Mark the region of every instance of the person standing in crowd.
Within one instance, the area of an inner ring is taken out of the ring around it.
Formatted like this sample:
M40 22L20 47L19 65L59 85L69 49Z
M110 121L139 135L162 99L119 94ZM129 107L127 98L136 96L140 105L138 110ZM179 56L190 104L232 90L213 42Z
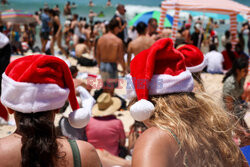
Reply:
M118 85L118 75L117 64L120 63L122 67L123 71L122 72L124 76L126 71L126 70L124 58L124 49L122 40L120 39L116 36L120 31L120 26L119 21L115 18L114 18L110 21L109 26L109 31L98 40L97 45L96 54L96 58L102 79L104 83L104 91L111 93L111 95L113 94L114 90Z
M68 1L64 8L64 14L63 12L64 16L66 16L66 18L72 14L71 9L71 3Z
M150 18L148 22L148 30L147 34L154 40L156 41L157 40L160 38L157 31L158 24L156 19L154 18Z
M40 55L32 55L20 58L9 64L4 73L2 83L3 87L3 91L1 95L1 101L6 106L9 113L14 115L17 128L14 133L0 140L0 166L20 166L24 167L31 166L44 166L48 167L57 166L79 167L84 166L97 167L101 166L100 160L93 146L86 142L78 140L70 140L64 137L59 137L56 133L56 129L54 125L55 115L64 104L67 99L69 100L73 111L69 116L70 125L76 128L81 128L87 125L90 118L90 112L80 108L76 98L73 81L67 64L62 60L54 56Z
M210 96L203 93L199 93L193 92L193 79L191 74L185 67L185 60L182 54L173 47L173 43L171 39L162 39L157 41L147 50L145 50L136 56L131 62L131 76L133 80L134 89L136 93L133 100L131 101L130 112L133 118L138 121L142 121L149 128L137 139L134 149L132 160L132 167L156 167L193 166L248 166L243 154L241 153L240 148L236 145L232 139L232 128L230 120L227 114ZM162 86L156 86L159 82ZM144 79L143 85L141 84Z
M90 26L92 26L94 22L94 17L98 16L97 15L97 13L96 13L92 10L90 10L89 13L88 18L89 16L89 22Z
M42 25L40 36L41 42L42 47L41 48L42 53L45 53L45 48L47 43L49 39L50 31L50 20L51 22L49 15L49 9L47 8L46 7L41 15L41 19Z
M61 44L62 34L62 27L60 21L60 19L56 12L52 9L50 11L50 16L52 23L52 37L51 41L50 46L51 55L55 55L54 49L54 45L56 41L58 47L63 54L67 57L68 55L64 49Z
M228 71L223 79L223 102L224 100L226 110L232 113L232 114L237 117L235 118L240 120L240 124L244 127L246 127L246 125L244 119L243 119L246 112L241 106L242 102L242 97L241 97L244 91L244 85L248 71L248 60L246 57L242 57L235 60L231 69Z
M127 69L129 73L129 69L132 53L135 56L142 51L149 48L155 41L153 39L146 35L147 31L147 25L143 22L139 22L136 27L136 29L138 36L137 38L129 43L128 48L127 66Z
M59 16L61 12L60 11L59 5L57 3L56 5L53 9Z
M196 23L194 27L195 31L196 32L193 32L191 36L191 40L193 43L193 45L199 48L200 48L203 40L204 39L203 34L201 31L201 24L197 23Z
M91 7L95 6L95 5L92 0L89 0L89 7Z
M108 0L106 4L107 8L108 7L112 6L111 1L112 0Z
M223 69L226 70L230 70L232 67L233 62L239 57L237 53L233 51L232 50L232 44L230 43L226 43L225 48L224 52L223 50L222 53L224 61L223 64Z
M125 6L122 4L118 4L116 10L114 17L115 18L120 22L120 31L117 36L122 40L124 44L127 44L128 40L128 36L127 23L125 14L126 12Z
M221 38L221 42L224 48L225 46L226 48L226 44L231 42L231 34L229 30L226 30L225 33Z
M75 46L78 44L79 40L79 38L81 35L80 29L81 29L80 25L78 21L78 14L74 14L73 17L73 19L71 23L71 29L75 30L74 31L73 39L74 43L74 47Z
M189 23L185 24L185 28L183 32L182 33L183 38L184 37L186 45L187 44L192 44L190 31L191 25L192 24L187 24Z

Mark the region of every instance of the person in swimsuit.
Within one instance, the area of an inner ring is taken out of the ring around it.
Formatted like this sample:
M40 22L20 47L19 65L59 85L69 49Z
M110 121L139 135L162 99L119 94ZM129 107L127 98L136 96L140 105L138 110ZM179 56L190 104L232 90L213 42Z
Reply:
M17 127L14 133L6 137L0 139L0 167L8 166L35 167L52 167L56 166L79 167L83 166L96 167L101 167L100 160L94 147L86 142L78 140L68 140L67 138L57 135L54 123L55 116L68 98L70 102L71 106L74 111L70 113L69 118L70 125L76 128L81 128L87 124L91 114L84 109L80 108L75 96L74 86L70 71L66 63L57 57L44 55L33 55L26 56L16 60L9 64L3 75L1 101L5 106L10 114L14 114L15 121Z
M185 69L185 59L182 53L174 49L172 40L168 38L156 41L150 48L139 53L131 62L130 67L131 71L130 75L133 82L134 98L131 102L130 113L135 120L143 122L148 128L137 140L134 149L132 160L132 167L180 167L184 166L193 167L203 166L212 167L212 166L223 167L229 166L231 167L248 166L243 155L232 139L232 128L229 117L225 111L213 101L213 98L203 92L192 92L194 84L191 72Z
M50 11L50 15L52 22L52 37L50 45L51 53L51 55L55 55L54 50L54 45L56 41L58 46L58 47L63 54L67 57L68 57L68 54L67 53L63 48L61 44L62 34L62 27L60 21L60 19L57 13L58 12L55 12L52 8Z

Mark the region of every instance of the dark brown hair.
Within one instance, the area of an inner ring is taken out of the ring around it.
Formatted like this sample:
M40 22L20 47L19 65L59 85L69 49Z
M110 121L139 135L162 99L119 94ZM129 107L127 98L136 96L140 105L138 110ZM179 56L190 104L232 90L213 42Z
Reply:
M58 159L65 157L65 153L61 157L58 149L58 145L56 140L57 138L56 129L53 121L48 118L53 118L53 111L45 111L47 112L42 112L26 114L18 112L16 112L16 117L19 121L19 132L22 136L22 140L21 157L22 155L21 164L22 167L54 167Z

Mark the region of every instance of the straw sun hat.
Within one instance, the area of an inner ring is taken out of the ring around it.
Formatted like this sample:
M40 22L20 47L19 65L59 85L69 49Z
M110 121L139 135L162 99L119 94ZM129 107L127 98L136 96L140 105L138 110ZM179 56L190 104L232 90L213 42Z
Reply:
M121 103L120 99L115 97L111 97L111 95L107 93L102 93L98 98L97 100L97 104L94 105L92 111L93 116L106 116L110 115L116 111L121 107Z

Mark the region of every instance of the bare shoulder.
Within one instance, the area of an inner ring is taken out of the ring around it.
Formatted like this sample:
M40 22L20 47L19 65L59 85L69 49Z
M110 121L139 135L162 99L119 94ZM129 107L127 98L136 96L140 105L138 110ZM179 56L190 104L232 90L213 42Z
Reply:
M20 138L16 138L12 133L12 135L0 139L0 166L9 166L14 164L12 163L16 163L20 161L21 153L20 155L21 145L21 140Z
M159 166L157 167L166 166L170 166L174 164L174 160L175 154L176 153L178 149L178 145L177 144L173 138L168 132L169 131L162 130L156 127L151 127L142 134L136 142L134 150L132 164L137 167L146 166L144 167Z
M167 145L171 142L175 143L175 141L171 135L170 136L169 132L156 127L152 127L148 129L139 137L138 141L137 145L145 143L148 144L154 144L161 143Z
M77 143L80 151L82 162L85 165L83 166L92 167L100 167L101 165L101 163L97 153L95 149L92 145L88 143L83 141L77 140Z

